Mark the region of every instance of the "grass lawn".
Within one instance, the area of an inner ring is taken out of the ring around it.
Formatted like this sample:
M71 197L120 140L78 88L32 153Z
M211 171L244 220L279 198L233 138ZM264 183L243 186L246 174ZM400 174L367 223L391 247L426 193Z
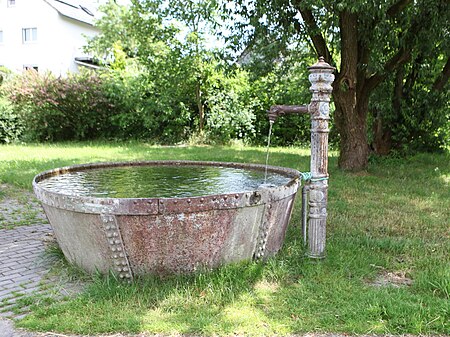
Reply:
M31 305L32 313L17 324L22 327L34 330L84 334L123 332L178 333L214 335L279 335L309 332L326 332L368 334L449 334L450 327L450 154L420 154L410 158L373 160L367 172L352 174L337 170L337 153L332 153L330 159L330 177L327 258L318 262L305 259L300 232L300 198L298 198L284 247L277 256L264 263L249 262L223 267L215 271L193 275L162 278L152 277L141 279L130 285L118 282L111 277L92 276L93 283L80 295L63 301L35 296L25 299ZM160 147L137 143L70 143L46 145L16 145L0 146L0 183L30 190L32 177L43 170L78 163L109 161L172 159L228 161L265 163L265 149L246 147ZM309 149L277 148L271 150L270 164L309 171Z

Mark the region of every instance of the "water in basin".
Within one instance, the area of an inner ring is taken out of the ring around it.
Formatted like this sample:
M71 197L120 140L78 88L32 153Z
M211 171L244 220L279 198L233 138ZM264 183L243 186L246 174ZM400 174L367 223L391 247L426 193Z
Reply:
M45 190L71 195L107 198L174 198L191 197L218 194L237 193L256 190L260 188L284 185L293 178L275 173L269 173L265 178L265 172L259 170L211 166L159 166L126 166L74 171L46 178L37 184Z

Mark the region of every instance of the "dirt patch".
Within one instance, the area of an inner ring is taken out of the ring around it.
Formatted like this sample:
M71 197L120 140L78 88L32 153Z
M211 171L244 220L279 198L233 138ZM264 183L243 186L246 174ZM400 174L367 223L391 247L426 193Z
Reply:
M413 284L413 280L409 276L407 271L388 271L384 269L381 269L377 276L372 280L368 281L367 284L378 287L385 287L389 286L398 288L403 287L410 286Z

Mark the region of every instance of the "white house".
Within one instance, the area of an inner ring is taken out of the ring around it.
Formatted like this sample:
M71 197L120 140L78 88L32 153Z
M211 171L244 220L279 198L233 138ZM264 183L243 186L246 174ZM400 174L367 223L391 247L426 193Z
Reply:
M68 71L77 72L79 65L89 58L83 52L82 48L86 43L86 36L92 37L100 31L93 25L96 14L97 1L77 0L0 0L0 66L4 66L14 71L20 71L24 69L33 68L40 72L49 70L56 75L65 75Z

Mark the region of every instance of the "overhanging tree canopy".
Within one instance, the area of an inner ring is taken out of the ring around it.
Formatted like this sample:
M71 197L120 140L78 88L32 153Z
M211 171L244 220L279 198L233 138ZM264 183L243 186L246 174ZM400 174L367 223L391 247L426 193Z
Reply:
M358 1L276 0L272 1L258 0L250 1L239 0L236 4L225 6L229 13L238 19L234 27L241 36L241 41L257 41L266 38L284 43L292 43L294 37L308 42L318 55L324 56L327 62L337 67L333 96L336 108L335 115L335 123L340 136L340 150L339 167L349 170L360 170L367 167L369 152L367 137L367 123L369 99L374 89L386 80L390 74L409 62L428 62L431 57L437 58L440 54L442 60L440 70L436 77L434 88L442 91L449 79L449 32L447 24L450 20L450 2L446 0L398 0ZM416 57L419 53L423 56L420 60Z

